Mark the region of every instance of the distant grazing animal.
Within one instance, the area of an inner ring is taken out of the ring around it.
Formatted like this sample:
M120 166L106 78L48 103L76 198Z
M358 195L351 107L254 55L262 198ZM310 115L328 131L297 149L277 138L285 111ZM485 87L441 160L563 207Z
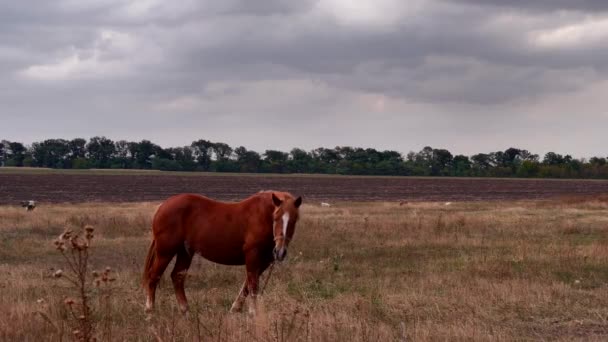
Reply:
M299 215L299 208L302 203L302 197L295 198L290 194L285 192L267 191L258 193L240 202L234 203L219 202L197 194L181 194L169 198L158 208L152 222L153 239L147 255L143 275L143 285L147 293L146 311L152 311L154 304L156 287L164 271L175 255L178 255L171 275L178 304L182 312L189 310L184 288L187 270L190 266L194 253L198 253L206 259L219 264L228 265L246 265L246 279L231 309L234 313L241 310L247 296L251 296L250 311L255 312L256 299L260 275L275 261L285 260L288 246L294 234Z
M22 201L21 204L22 207L26 208L26 211L33 211L36 207L36 202L32 200L28 200L30 201Z
M445 202L444 205L447 206L451 205L453 203L451 202Z
M409 203L407 201L403 201L403 200L399 202L400 207L401 206L406 205Z
M330 207L331 205L330 204L325 202L321 202L321 206L324 207Z

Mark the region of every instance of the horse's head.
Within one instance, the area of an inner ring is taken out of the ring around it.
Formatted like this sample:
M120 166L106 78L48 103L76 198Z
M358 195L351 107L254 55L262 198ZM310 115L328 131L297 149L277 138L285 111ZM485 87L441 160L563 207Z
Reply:
M275 260L282 261L284 260L287 254L287 250L289 243L293 236L295 231L295 227L298 220L299 212L299 208L302 202L302 198L293 199L292 197L288 196L282 199L278 198L273 192L272 198L275 209L273 215L273 231L275 247L273 253Z

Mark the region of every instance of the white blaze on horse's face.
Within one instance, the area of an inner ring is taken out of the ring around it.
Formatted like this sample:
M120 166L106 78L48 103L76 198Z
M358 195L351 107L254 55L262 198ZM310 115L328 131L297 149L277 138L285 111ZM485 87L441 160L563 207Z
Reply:
M287 230L289 219L289 212L288 214L287 212L282 215L283 225L283 236L284 238L287 237Z
M277 217L279 218L274 222L274 232L275 247L273 252L275 260L282 261L284 260L287 253L287 247L289 238L287 233L290 217L289 212L285 212L281 215Z

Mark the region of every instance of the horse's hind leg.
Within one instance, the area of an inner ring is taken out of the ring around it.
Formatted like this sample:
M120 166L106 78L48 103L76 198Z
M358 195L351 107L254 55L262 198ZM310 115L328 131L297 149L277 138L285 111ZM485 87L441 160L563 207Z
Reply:
M147 283L147 292L146 311L151 311L153 308L155 300L155 294L157 286L166 268L172 259L174 255L170 255L157 253L152 265L149 271L149 279Z
M190 267L193 256L186 249L184 245L178 250L176 262L173 270L171 274L176 296L180 309L184 313L188 311L188 304L187 299L185 293L184 285L187 274L187 271Z

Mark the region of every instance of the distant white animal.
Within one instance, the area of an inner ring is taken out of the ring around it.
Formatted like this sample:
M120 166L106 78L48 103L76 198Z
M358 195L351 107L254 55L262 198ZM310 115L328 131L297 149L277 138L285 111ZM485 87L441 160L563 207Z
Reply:
M445 204L443 205L448 206L452 204L452 202L451 202L445 202Z
M26 211L33 211L36 207L36 202L32 200L28 200L30 201L22 201L21 204L22 207L26 208Z
M321 202L321 206L324 207L330 207L331 205L330 204L325 202Z

